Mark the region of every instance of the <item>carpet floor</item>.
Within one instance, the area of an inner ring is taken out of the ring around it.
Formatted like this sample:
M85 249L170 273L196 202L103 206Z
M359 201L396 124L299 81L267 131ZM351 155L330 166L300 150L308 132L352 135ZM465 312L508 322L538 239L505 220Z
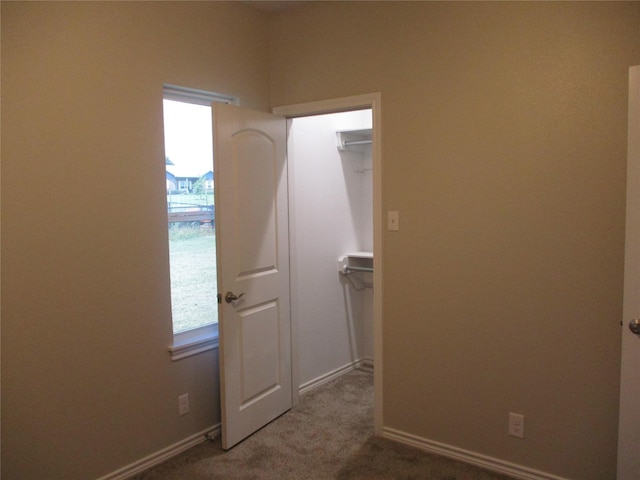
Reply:
M366 370L355 370L303 395L297 406L228 451L221 450L220 440L202 443L171 459L136 476L131 480L330 480L500 480L507 480L509 477L424 452L418 449L373 436L373 374Z

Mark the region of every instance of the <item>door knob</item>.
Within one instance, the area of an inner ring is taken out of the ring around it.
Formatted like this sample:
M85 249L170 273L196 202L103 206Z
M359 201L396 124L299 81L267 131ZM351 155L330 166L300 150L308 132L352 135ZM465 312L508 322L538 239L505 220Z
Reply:
M631 331L635 334L640 335L640 318L633 320L629 322L629 327Z
M226 303L231 303L231 302L239 299L244 296L245 293L244 292L240 294L237 296L232 292L231 291L227 291L224 297Z

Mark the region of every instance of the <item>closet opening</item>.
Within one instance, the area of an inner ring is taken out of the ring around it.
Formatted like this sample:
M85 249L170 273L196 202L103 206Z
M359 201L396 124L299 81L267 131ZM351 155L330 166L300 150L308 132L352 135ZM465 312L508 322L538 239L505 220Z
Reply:
M301 394L356 368L373 370L374 366L374 214L372 137L373 109L365 109L292 118L287 120L290 218L291 294L292 321L295 326L294 348L297 352L297 387Z

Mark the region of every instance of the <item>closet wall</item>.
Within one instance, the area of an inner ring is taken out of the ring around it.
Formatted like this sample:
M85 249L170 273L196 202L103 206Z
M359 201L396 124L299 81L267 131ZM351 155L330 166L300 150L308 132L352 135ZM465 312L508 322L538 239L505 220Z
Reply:
M291 247L292 319L297 326L299 378L302 391L362 361L372 364L373 355L372 314L373 307L372 273L340 274L338 266L338 258L350 252L373 251L372 159L370 145L338 149L336 131L371 129L371 110L364 110L293 119L289 121L288 155L289 159Z

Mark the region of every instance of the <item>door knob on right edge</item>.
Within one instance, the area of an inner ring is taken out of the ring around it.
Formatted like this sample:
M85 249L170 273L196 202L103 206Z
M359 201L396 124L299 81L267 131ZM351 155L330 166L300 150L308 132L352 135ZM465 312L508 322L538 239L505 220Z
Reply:
M640 319L635 319L629 322L629 329L635 334L640 335Z

